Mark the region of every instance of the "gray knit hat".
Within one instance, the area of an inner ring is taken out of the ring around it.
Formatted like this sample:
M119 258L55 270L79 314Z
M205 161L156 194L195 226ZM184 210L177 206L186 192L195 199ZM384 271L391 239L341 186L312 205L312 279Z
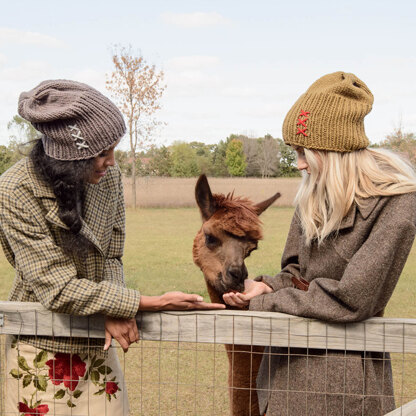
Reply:
M33 89L20 95L18 105L18 112L21 116L32 124L34 128L44 134L42 141L47 155L53 158L61 160L77 160L93 158L112 145L125 134L126 128L122 114L116 106L105 96L93 88L83 83L67 80L46 80Z

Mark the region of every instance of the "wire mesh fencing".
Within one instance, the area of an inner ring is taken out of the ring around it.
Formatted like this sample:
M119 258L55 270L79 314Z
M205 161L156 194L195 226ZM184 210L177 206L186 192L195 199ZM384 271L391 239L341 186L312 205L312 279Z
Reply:
M317 393L318 380L323 379L325 394L319 399L324 401L338 400L342 403L340 415L351 415L350 399L365 394L371 399L372 393L364 381L353 390L348 383L348 370L359 355L364 374L373 371L370 363L379 359L381 371L377 376L381 383L391 364L393 370L394 392L386 388L381 392L382 400L388 403L394 398L397 409L390 415L416 415L416 319L373 318L363 322L350 324L333 324L276 313L237 311L213 311L141 313L136 317L141 333L141 342L131 345L126 355L118 345L114 344L124 375L125 385L116 387L102 358L102 346L95 346L93 341L104 337L104 320L103 316L77 317L53 313L34 303L0 302L1 364L1 415L43 414L19 412L6 413L5 384L11 379L20 381L22 393L35 384L40 385L57 375L51 373L51 361L59 369L57 357L41 355L41 349L37 350L33 360L18 364L14 373L7 367L5 356L6 343L29 336L58 338L65 337L74 340L74 346L79 338L91 339L87 354L79 353L80 361L85 359L87 376L97 383L88 398L110 402L123 389L127 389L131 415L227 415L231 414L252 415L259 414L250 406L260 393L277 397L282 401L296 399L310 416L331 415L330 411L323 410L320 414L307 412ZM72 358L70 373L65 385L63 375L53 386L54 400L65 403L64 407L56 407L47 414L95 414L90 412L82 413L75 396L88 393L82 391L79 374L71 370L78 358ZM269 379L256 389L256 367L262 358L266 367L276 359L284 363L280 371L280 384ZM43 390L38 388L33 401L27 403L27 408L34 409L41 405ZM344 370L335 375L330 369L336 360L342 360ZM36 375L37 365L49 365L40 376ZM302 372L304 382L293 385L298 373ZM289 402L280 414L292 415ZM367 408L364 406L354 414L367 416ZM331 409L330 403L326 403L321 409ZM315 373L317 369L324 369L323 374ZM380 391L373 395L380 400ZM75 406L68 407L68 400ZM111 409L105 413L111 415Z

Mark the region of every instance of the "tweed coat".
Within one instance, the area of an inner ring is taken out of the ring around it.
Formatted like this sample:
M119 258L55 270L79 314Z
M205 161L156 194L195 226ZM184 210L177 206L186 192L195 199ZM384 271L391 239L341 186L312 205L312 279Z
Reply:
M411 193L389 197L378 197L360 200L359 206L355 203L342 222L339 232L327 238L319 247L313 242L310 246L306 245L298 215L294 215L282 259L282 271L274 277L260 276L256 279L264 282L273 288L274 292L253 298L249 305L251 310L281 312L331 322L351 322L360 321L382 313L393 292L412 246L416 230L416 194ZM267 415L316 416L363 415L368 416L383 415L394 408L393 386L389 353L333 351L294 349L279 348L266 349L257 380L261 415L267 410ZM292 283L292 276L301 277L309 282L309 291L298 290Z
M140 298L139 292L125 287L122 260L125 235L125 215L123 191L120 171L118 166L109 168L105 177L96 185L88 184L86 188L84 213L80 233L91 242L92 246L84 259L65 254L62 249L62 231L69 229L58 216L58 203L50 186L39 177L30 158L24 158L0 176L0 241L7 259L16 271L14 283L9 296L9 301L32 302L39 302L49 310L74 315L88 315L98 313L121 318L133 318L138 310ZM23 337L19 339L46 350L66 353L87 352L88 348L97 347L97 351L102 349L104 340L71 338Z

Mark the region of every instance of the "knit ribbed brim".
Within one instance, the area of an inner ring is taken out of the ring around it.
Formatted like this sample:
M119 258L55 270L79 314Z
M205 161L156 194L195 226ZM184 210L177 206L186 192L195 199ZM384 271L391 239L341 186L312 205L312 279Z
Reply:
M296 102L287 114L283 124L283 138L287 144L300 146L312 149L344 152L348 152L364 148L369 145L369 141L365 134L364 127L364 118L371 110L373 102L373 95L366 85L352 73L337 72L324 76L316 81Z
M67 80L49 80L43 82L30 91L22 93L19 98L18 111L21 116L33 124L35 129L44 134L43 143L46 154L53 158L61 160L78 160L92 158L111 146L125 134L126 129L123 117L118 108L105 96L93 88L85 84Z

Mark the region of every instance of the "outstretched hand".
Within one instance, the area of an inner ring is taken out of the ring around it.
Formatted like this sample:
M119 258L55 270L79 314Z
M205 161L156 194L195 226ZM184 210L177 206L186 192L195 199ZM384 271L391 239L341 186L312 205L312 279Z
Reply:
M175 292L168 292L160 296L141 296L139 310L147 311L170 310L191 310L196 309L200 310L209 309L224 309L226 305L215 303L206 303L200 295L194 294L188 294L177 291Z
M199 309L197 310L206 309L224 309L226 305L214 303L208 303L204 302L202 296L194 294L187 294L179 291L177 292L168 292L161 296L161 300L162 304L161 310L186 310Z
M224 309L226 305L215 303L206 303L200 295L194 294L188 294L179 291L175 292L168 292L160 296L141 296L140 301L139 310L146 311L175 310L199 310ZM105 323L105 340L104 351L110 347L112 338L116 339L126 353L130 344L139 340L139 334L135 319L126 319L114 318L107 316Z
M243 293L237 292L231 292L223 294L223 299L225 303L231 306L243 309L249 306L250 301L253 297L264 294L273 292L273 289L264 283L255 281L247 278L244 282L245 289Z

